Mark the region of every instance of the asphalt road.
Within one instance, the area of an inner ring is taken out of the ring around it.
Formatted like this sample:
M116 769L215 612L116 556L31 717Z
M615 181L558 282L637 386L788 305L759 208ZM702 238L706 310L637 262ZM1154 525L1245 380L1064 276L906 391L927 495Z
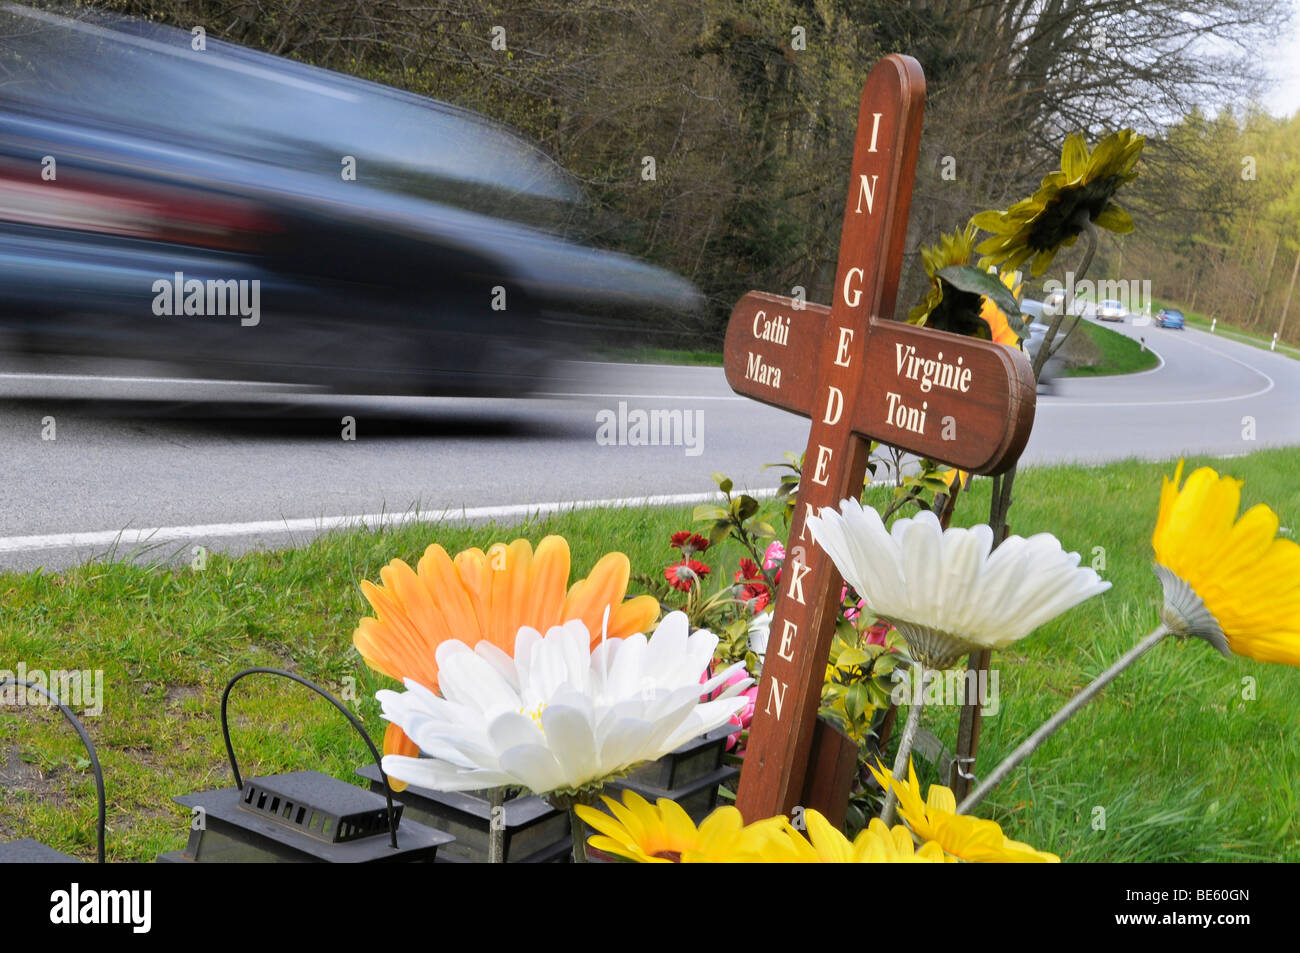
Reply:
M88 375L37 376L0 367L0 433L4 478L0 491L0 568L60 567L110 551L176 558L199 544L221 552L300 543L321 530L367 517L411 518L414 514L516 519L544 504L709 494L714 470L751 489L775 486L778 476L759 467L805 445L808 421L733 395L717 368L573 364L571 380L554 396L524 401L323 396L303 391L272 391L252 385L139 378L117 381ZM1170 457L1185 453L1238 454L1271 445L1300 444L1300 362L1199 331L1125 325L1113 328L1144 339L1163 358L1162 367L1139 375L1061 381L1053 394L1040 396L1033 434L1023 460L1028 463ZM632 446L597 442L600 418L613 419L616 440L621 403L627 411L680 410L695 427L682 433L682 445ZM355 440L343 440L344 417L355 418ZM1245 440L1246 418L1253 418L1255 440Z

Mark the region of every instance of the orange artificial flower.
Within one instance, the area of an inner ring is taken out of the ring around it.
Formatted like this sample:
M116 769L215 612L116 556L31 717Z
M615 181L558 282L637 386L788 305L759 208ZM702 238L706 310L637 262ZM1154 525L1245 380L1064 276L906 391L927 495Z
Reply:
M553 535L541 540L535 552L527 540L493 544L486 552L474 547L450 557L441 545L429 545L415 570L398 558L380 570L381 585L363 579L361 589L377 616L361 618L352 642L370 667L401 682L409 677L432 690L439 689L435 650L444 641L457 639L471 645L486 640L512 656L517 631L525 625L542 632L568 621L581 619L590 633L593 648L601 639L604 614L609 608L608 637L620 638L647 631L659 617L658 599L647 595L624 601L630 575L629 559L617 551L600 558L588 576L569 587L570 553L566 539ZM415 747L394 724L389 726L384 739L384 753L415 755Z

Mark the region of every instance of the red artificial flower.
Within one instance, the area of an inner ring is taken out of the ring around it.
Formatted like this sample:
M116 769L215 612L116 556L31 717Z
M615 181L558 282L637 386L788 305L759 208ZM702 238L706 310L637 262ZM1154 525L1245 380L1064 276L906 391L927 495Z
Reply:
M673 588L683 592L689 592L696 581L701 580L709 574L710 570L708 566L698 561L690 559L666 567L664 571L665 578Z
M742 558L740 564L740 570L736 572L734 578L736 582L745 584L740 589L740 596L746 602L751 604L754 612L762 612L770 602L770 592L767 582L758 566L754 561L747 558Z
M708 549L710 544L708 539L700 535L686 531L680 531L673 534L670 538L670 547L682 549L683 559L687 560L695 554L704 552Z

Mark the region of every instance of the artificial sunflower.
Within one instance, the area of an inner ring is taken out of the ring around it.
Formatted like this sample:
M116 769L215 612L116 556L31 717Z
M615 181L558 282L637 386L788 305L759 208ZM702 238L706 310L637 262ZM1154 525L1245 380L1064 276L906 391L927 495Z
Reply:
M534 551L527 540L493 544L486 552L474 547L451 557L438 543L428 547L415 570L398 558L380 570L381 585L363 579L360 588L378 616L361 618L352 640L368 666L403 683L408 677L436 692L438 685L437 647L453 638L472 645L485 640L510 656L519 628L526 626L543 632L574 619L583 621L595 646L603 635L617 639L647 630L659 616L659 603L650 595L624 601L631 564L623 553L608 553L597 562L588 577L569 586L570 550L563 536L547 536ZM394 723L385 731L384 753L415 756L419 750ZM601 626L608 607L608 627Z
M948 267L969 265L974 250L977 231L973 224L968 224L964 230L941 235L938 244L922 247L920 252L923 266L930 283L926 296L908 315L907 323L951 331L969 336L988 338L987 330L980 327L979 317L982 298L977 294L960 291L952 287L938 275Z
M588 843L593 848L641 863L704 863L757 861L762 859L770 842L783 836L784 818L772 818L746 826L737 808L727 805L714 811L697 826L676 802L662 798L652 805L633 791L624 790L622 803L608 796L601 796L611 814L583 805L575 807L579 817L598 834L589 838Z
M1013 329L1006 313L990 297L983 297L981 306L980 317L988 327L991 335L991 340L999 344L1018 349L1021 347L1021 336ZM999 279L1018 302L1021 297L1023 286L1020 280L1020 272L1012 270L1003 272L998 275Z
M1023 333L1018 298L1006 281L970 264L977 231L972 223L963 231L941 236L938 244L921 248L922 262L930 282L926 297L908 313L907 322L953 333L1017 345Z
M807 837L787 822L785 826L786 840L773 842L766 853L771 858L784 851L788 852L787 861L803 863L938 863L953 862L936 843L926 842L918 849L908 828L900 824L889 829L879 818L874 818L851 842L816 810L808 810L803 815L809 832Z
M1262 661L1300 665L1300 544L1277 537L1279 518L1266 504L1256 504L1237 520L1242 482L1202 466L1182 482L1184 462L1180 461L1172 481L1164 479L1156 526L1152 538L1158 573L1165 591L1164 621L1175 635L1205 637L1220 648Z
M972 224L993 234L978 246L984 264L1000 265L1007 270L1014 270L1031 258L1031 275L1038 276L1047 268L1060 248L1073 245L1088 219L1096 226L1123 234L1133 230L1133 220L1113 199L1118 190L1136 177L1135 167L1145 140L1129 128L1104 137L1090 153L1082 134L1074 133L1067 138L1062 151L1061 169L1046 176L1035 194L1003 211L985 211L973 217Z
M894 780L881 764L879 769L868 765L876 779L886 791L893 789L897 795L900 814L918 838L938 845L946 853L957 859L972 862L1058 863L1059 857L1006 837L996 822L958 813L954 793L944 785L932 784L924 801L921 797L919 784L913 765L908 761L908 782Z

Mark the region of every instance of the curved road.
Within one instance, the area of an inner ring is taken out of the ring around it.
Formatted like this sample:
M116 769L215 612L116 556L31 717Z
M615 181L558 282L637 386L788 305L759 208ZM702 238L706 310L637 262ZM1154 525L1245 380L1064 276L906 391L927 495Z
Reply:
M778 476L759 467L805 445L809 422L736 396L716 368L572 364L570 380L552 397L524 401L323 396L301 391L268 391L255 385L167 380L149 376L120 381L86 375L36 376L0 367L0 432L5 478L0 488L0 568L56 568L107 552L116 540L119 554L150 544L153 558L188 553L194 544L223 551L298 543L322 529L378 514L518 519L541 504L711 493L711 472L721 470L749 489L775 486ZM1061 381L1054 394L1040 396L1034 432L1023 459L1029 463L1166 457L1187 453L1238 454L1271 445L1300 444L1300 362L1196 330L1176 331L1126 325L1114 329L1145 340L1164 359L1161 367L1139 375ZM598 420L617 442L621 403L631 423L637 411L679 411L696 426L682 432L682 446L637 446L597 441ZM343 417L354 417L356 440L342 439ZM1244 438L1251 417L1256 440Z

